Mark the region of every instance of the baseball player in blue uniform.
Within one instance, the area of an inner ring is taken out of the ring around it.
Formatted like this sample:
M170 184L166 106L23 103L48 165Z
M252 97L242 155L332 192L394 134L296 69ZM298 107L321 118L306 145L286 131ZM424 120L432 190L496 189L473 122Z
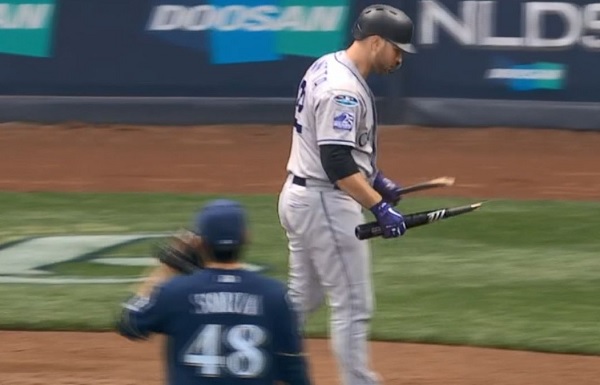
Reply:
M370 210L382 228L384 238L397 238L406 232L403 215L393 207L400 198L399 185L387 178L377 167L377 116L374 97L366 81L370 73L387 74L401 67L403 52L412 52L413 22L401 11L388 5L371 5L361 12L353 27L354 41L349 48L323 56L311 65L300 82L297 98L290 156L287 165L288 175L279 197L278 213L289 242L289 283L290 297L302 318L319 307L327 295L331 311L330 329L333 349L337 359L344 385L371 385L379 382L379 376L370 369L367 343L369 322L372 316L373 306L369 243L355 238L355 227L365 222L363 210Z
M167 334L166 351L169 385L221 384L234 385L271 385L278 381L293 385L310 385L296 315L288 301L285 284L244 269L239 260L247 237L245 211L236 201L216 200L205 206L196 218L194 228L185 241L197 248L205 259L204 268L188 275L180 275L163 263L153 271L131 299L124 303L118 326L120 334L131 339L144 339L153 333Z

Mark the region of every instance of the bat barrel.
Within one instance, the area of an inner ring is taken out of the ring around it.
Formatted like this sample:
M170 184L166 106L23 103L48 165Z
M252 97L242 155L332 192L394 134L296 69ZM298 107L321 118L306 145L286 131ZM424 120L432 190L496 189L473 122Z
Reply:
M438 209L404 215L405 224L407 229L432 223L436 221L474 211L480 207L482 203L478 203L469 205L457 207ZM380 236L383 234L383 230L379 224L375 221L356 226L355 231L355 236L360 240L364 240Z

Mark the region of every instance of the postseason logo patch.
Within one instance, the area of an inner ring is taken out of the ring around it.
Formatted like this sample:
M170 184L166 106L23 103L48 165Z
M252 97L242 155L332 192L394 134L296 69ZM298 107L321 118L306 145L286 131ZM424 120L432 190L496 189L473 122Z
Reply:
M355 117L353 113L344 111L342 112L336 112L334 115L333 124L333 128L337 130L350 131L354 128L355 124Z
M334 102L339 105L346 107L351 107L358 106L359 102L358 101L355 97L348 95L336 95L334 98Z

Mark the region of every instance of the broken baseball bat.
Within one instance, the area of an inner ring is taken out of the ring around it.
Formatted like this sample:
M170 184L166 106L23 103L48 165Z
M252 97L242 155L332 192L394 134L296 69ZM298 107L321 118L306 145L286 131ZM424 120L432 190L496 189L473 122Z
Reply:
M477 203L463 206L437 209L403 215L407 229L429 224L440 220L456 216L471 212L481 207L482 203ZM359 240L363 240L381 236L383 231L379 224L375 221L360 225L355 228L355 235Z
M399 195L404 195L409 193L433 188L442 187L452 186L455 181L455 177L442 177L434 179L428 181L409 186L400 189Z

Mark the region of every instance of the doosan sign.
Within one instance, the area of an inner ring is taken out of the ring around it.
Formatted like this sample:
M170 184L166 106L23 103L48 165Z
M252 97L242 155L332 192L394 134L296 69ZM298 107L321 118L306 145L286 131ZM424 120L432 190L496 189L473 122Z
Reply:
M316 57L342 47L346 37L349 7L349 0L254 0L250 1L238 0L154 0L155 5L151 10L146 29L150 33L170 43L209 53L212 64L231 64L282 60L286 55Z
M177 5L163 5L155 8L148 29L156 31L165 30L173 30L202 31L212 29L220 31L233 31L237 30L252 31L278 31L283 30L306 31L336 31L343 19L345 11L344 6L330 7L319 6L315 7L292 6L288 7L278 7L270 5L251 7L240 5L232 5L224 7L216 7L212 5L200 5L192 7Z
M589 50L600 50L600 3L594 3L579 5L567 2L522 2L518 13L513 14L515 27L509 36L501 36L497 31L496 27L500 21L499 16L500 7L515 6L511 1L467 1L457 2L457 12L452 12L438 0L422 0L419 4L419 10L417 23L419 44L424 46L438 44L440 37L440 33L444 32L460 45L486 48L545 49L567 49L578 45ZM550 24L559 29L560 33L549 33Z

